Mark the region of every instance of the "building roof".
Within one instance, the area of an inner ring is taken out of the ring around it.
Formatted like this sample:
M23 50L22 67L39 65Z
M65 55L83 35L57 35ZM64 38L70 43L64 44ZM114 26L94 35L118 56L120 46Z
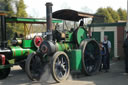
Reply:
M92 24L87 25L91 27L95 27L108 26L126 26L126 22L119 22L115 23L102 23Z

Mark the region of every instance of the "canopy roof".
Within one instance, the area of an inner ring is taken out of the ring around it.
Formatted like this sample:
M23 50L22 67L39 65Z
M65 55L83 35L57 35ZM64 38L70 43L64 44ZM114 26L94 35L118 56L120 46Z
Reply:
M53 18L67 20L74 21L78 21L83 18L87 18L100 17L100 16L92 14L80 12L74 10L68 9L64 9L60 10L53 12L52 16L53 14Z
M45 24L46 23L46 19L36 18L26 18L12 17L8 17L6 18L7 22L11 23L15 22L16 23L24 23L37 24ZM62 20L52 20L52 23L62 23Z

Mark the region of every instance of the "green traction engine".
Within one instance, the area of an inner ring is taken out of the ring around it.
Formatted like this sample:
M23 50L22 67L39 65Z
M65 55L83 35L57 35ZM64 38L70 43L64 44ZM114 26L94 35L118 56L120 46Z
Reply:
M33 38L31 34L33 31L32 25L35 24L41 24L43 25L47 23L46 19L33 18L29 18L13 17L8 17L6 16L7 14L3 12L0 12L0 33L1 37L0 42L0 80L6 78L10 72L10 68L15 65L20 65L20 66L24 71L25 69L25 65L26 59L28 55L34 52L38 49L40 45L43 40L44 38L45 40L45 34L40 32L39 34L41 35L38 35L38 33L35 33L35 35L33 35ZM23 32L21 37L21 34L19 37L17 33L14 34L14 38L11 41L11 45L8 45L6 37L6 27L7 23L18 23L16 24L20 23L24 24L24 34ZM63 21L59 20L52 20L52 24L54 25L58 23L60 23ZM38 28L33 28L36 29Z
M10 72L10 68L14 65L20 65L24 70L25 68L25 60L29 54L30 54L36 51L38 47L41 43L43 41L42 37L37 36L33 39L29 39L19 38L19 37L12 40L11 44L12 44L11 46L7 45L6 34L6 23L7 17L5 16L6 14L2 12L0 12L0 23L1 33L0 31L1 36L0 51L0 80L6 78Z
M52 22L52 17L58 19L68 20L73 21L79 21L80 19L93 17L95 15L79 12L73 10L65 9L57 11L53 13L52 12L52 4L50 3L46 3L47 22L47 30L46 34L47 34L46 40L43 41L40 46L38 50L28 56L26 64L26 70L28 77L32 80L38 80L40 79L46 64L49 64L50 70L54 79L58 82L60 82L67 79L69 75L70 71L74 70L83 72L86 75L91 75L95 73L99 68L100 63L101 59L99 46L97 42L94 39L88 38L87 33L89 32L82 26L80 26L70 30L71 31L63 31L65 30L60 31L56 30L58 29L52 30L51 20Z

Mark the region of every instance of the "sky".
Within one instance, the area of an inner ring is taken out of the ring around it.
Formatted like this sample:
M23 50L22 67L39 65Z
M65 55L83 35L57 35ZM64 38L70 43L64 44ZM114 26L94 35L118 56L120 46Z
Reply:
M110 7L111 7L115 10L117 10L119 8L127 9L127 0L24 0L24 2L26 5L27 6L26 10L30 17L31 16L35 18L41 18L46 16L46 8L45 6L46 2L52 2L53 4L53 9L52 7L53 12L61 9L67 9L67 8L79 11L91 13L95 13L97 9L101 7L105 8L109 6Z

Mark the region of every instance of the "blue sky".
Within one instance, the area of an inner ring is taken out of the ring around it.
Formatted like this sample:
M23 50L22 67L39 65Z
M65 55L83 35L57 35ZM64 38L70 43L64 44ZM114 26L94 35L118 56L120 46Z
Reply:
M115 10L117 10L119 8L127 9L127 0L24 0L25 3L27 7L26 10L28 14L36 18L40 18L45 16L46 14L46 10L45 6L46 2L52 2L53 4L53 11L55 11L61 9L68 8L73 9L79 11L87 12L91 13L95 13L98 8L102 7L104 8L109 6L113 8Z

